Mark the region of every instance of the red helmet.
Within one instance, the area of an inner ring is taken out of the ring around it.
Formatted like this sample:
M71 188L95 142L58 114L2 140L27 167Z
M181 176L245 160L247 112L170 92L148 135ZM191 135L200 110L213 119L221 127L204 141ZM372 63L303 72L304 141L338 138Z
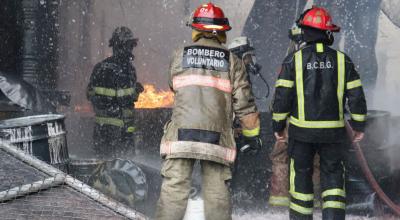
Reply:
M327 31L338 32L340 31L340 27L339 27L332 23L332 18L327 10L321 7L313 6L312 8L306 11L302 14L297 22L299 26L305 26Z
M194 29L201 31L211 32L216 31L227 31L231 30L231 26L229 24L228 18L226 18L222 9L216 6L210 2L211 3L201 5L201 6L196 9L193 14L192 20L190 26Z

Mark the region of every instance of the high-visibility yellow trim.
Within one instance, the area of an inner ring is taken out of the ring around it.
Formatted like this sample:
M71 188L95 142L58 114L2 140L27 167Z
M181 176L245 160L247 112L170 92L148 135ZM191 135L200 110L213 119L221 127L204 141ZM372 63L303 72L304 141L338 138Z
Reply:
M289 192L295 192L295 173L294 164L294 160L292 157L290 160L290 185Z
M362 83L360 79L358 79L347 83L346 86L347 90L353 89L354 88L361 87L362 85Z
M344 127L343 101L344 92L345 84L345 58L344 54L338 51L337 53L338 67L338 71L337 75L338 79L337 93L339 110L339 120L335 121L306 121L305 118L304 93L303 76L302 52L301 50L295 53L296 79L296 87L298 103L298 118L291 116L290 121L293 124L299 127L310 128L337 128Z
M323 209L330 208L341 209L345 209L345 205L346 207L345 203L336 201L325 201L327 202L323 202L323 207L322 207Z
M292 116L291 115L289 122L292 124L298 126L296 127L311 128L340 128L345 126L344 120L336 121L302 121Z
M290 209L291 209L302 214L307 215L312 215L313 211L313 208L309 208L303 207L292 202L290 204Z
M326 191L322 192L322 198L329 196L337 196L346 197L346 194L344 190L339 188L335 188L335 189L324 190Z
M298 200L305 201L313 201L314 199L314 194L305 194L297 192L291 191L290 192L291 196L296 199Z
M298 115L300 120L305 120L304 100L303 78L303 69L302 54L302 50L301 50L295 53L295 58L296 78L296 84L298 103Z
M321 43L317 43L316 45L316 49L318 53L320 53L324 52L324 45Z
M260 127L256 127L258 128L250 129L252 130L244 129L242 130L242 134L246 137L251 137L258 136L260 132Z
M272 206L283 206L288 207L290 203L290 199L288 197L284 196L270 196L269 199L268 203Z
M133 88L119 89L117 90L109 88L101 87L94 87L94 90L95 94L100 95L112 97L121 97L130 95L134 94L134 90Z
M355 121L362 122L366 121L366 115L364 114L355 114L351 113L351 118Z
M278 121L286 120L289 114L290 113L273 113L272 119L275 121L280 122Z
M123 120L116 118L100 117L96 116L95 118L95 122L102 125L103 124L111 125L119 127L123 127L124 125L124 124Z
M131 126L127 128L126 132L131 133L132 133L136 131L136 128L132 126Z
M117 97L121 97L126 96L133 95L135 91L133 88L127 88L125 89L118 89L116 93Z
M343 98L345 87L345 59L344 54L338 51L337 50L338 68L338 85L337 92L339 108L339 119L340 121L344 121L343 104Z
M116 91L117 90L108 88L100 87L94 87L95 94L100 95L114 97L116 96Z
M279 87L293 88L294 84L294 81L282 79L278 79L276 82L275 86L276 88Z

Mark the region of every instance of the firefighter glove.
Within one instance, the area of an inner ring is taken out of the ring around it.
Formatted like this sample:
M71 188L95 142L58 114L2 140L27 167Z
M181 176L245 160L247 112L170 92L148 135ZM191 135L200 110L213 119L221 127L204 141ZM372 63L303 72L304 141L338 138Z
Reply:
M143 92L144 90L144 88L142 84L138 82L135 84L135 90L137 94L139 94Z
M262 141L259 136L256 136L252 137L243 137L244 139L244 145L240 148L240 152L248 154L257 154L260 150L262 146Z

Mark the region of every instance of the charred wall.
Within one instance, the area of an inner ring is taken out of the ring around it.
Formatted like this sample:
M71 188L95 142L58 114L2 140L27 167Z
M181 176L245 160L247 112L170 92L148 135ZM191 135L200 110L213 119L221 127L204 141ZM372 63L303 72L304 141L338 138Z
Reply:
M57 59L58 55L57 47L58 37L58 27L57 23L58 15L58 0L25 0L21 1L7 0L1 1L0 16L0 71L19 76L37 88L44 89L55 89Z
M15 73L17 69L17 63L19 51L21 44L20 40L21 38L21 33L18 27L17 20L18 22L18 16L17 12L20 7L20 2L12 0L4 0L1 2L0 13L0 71L5 72L10 72Z

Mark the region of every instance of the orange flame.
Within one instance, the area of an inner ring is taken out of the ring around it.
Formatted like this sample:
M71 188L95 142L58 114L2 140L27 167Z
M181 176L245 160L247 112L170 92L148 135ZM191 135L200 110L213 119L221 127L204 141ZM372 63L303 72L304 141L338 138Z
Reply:
M169 91L157 91L154 85L150 84L144 84L144 92L143 92L139 95L138 100L135 104L136 109L137 108L154 108L171 107L174 101L174 96L173 92Z

